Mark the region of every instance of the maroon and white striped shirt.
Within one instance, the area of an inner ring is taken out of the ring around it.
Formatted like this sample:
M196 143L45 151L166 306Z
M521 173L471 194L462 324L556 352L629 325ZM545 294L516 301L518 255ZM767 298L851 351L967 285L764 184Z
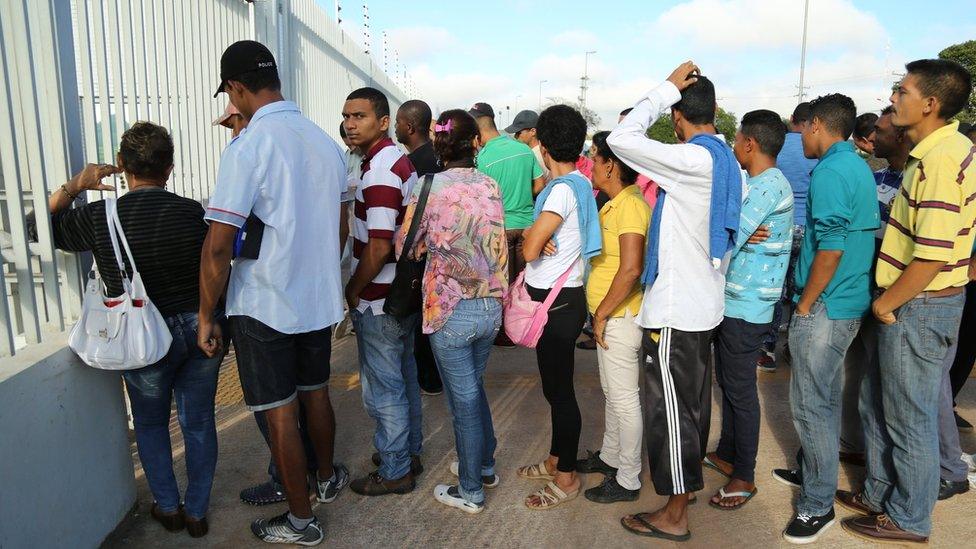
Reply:
M407 156L400 151L390 138L386 137L372 147L364 157L362 165L362 183L356 191L353 227L353 257L351 266L354 273L369 238L379 238L394 240L402 222L406 207L417 179L416 171ZM362 312L371 307L374 316L383 314L382 308L395 274L396 257L392 249L384 266L377 276L360 293L360 303L357 309Z

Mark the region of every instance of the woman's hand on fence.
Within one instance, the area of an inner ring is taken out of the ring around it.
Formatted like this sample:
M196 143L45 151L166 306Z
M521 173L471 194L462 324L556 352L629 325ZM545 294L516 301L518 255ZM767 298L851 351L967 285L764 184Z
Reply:
M77 195L84 191L114 191L116 187L101 182L104 178L121 172L122 170L111 164L97 164L89 163L82 171L77 174L68 182L66 186L69 192L73 195Z

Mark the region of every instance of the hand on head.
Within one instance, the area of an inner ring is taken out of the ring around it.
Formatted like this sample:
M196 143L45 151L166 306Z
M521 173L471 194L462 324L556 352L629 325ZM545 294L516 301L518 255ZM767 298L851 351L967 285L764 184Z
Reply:
M688 61L678 66L671 74L667 80L673 83L680 92L698 81L697 75L700 75L700 69L695 65L693 61Z

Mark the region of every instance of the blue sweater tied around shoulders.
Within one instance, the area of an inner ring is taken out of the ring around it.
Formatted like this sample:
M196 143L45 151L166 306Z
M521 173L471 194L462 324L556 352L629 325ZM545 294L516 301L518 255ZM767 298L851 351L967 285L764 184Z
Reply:
M602 237L598 213L590 182L584 177L576 173L571 173L552 180L546 185L537 197L534 210L534 219L537 219L543 210L546 201L553 188L558 184L565 184L569 185L575 196L577 204L577 214L579 219L582 244L582 255L585 260L598 255L602 250Z
M711 156L713 165L711 195L709 241L709 253L714 265L718 268L725 254L734 247L739 226L740 213L742 198L742 183L739 165L731 149L720 136L699 133L687 142L705 148ZM651 223L645 257L645 266L642 276L642 283L647 286L652 285L656 279L659 271L659 248L661 219L667 193L660 187Z

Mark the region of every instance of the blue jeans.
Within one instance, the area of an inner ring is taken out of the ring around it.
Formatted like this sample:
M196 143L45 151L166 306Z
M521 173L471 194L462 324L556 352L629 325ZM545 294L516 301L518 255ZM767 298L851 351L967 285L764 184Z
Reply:
M860 327L861 319L830 320L823 302L818 300L811 308L808 316L793 315L789 332L789 343L792 353L792 368L790 398L794 425L800 440L802 452L800 463L802 474L802 486L796 507L798 513L819 516L832 509L837 483L840 421L841 415L841 382L844 357Z
M881 325L878 329L878 365L868 370L862 383L860 409L865 431L865 450L867 465L864 493L864 502L877 510L883 510L902 529L925 536L931 532L931 514L938 496L940 468L938 414L946 353L957 337L965 296L960 294L948 297L913 299L894 312L897 320L893 325Z
M180 313L165 319L174 337L167 356L155 364L123 373L131 407L138 453L151 491L160 511L166 513L178 511L180 503L180 491L174 474L169 425L172 400L175 394L179 422L184 440L187 484L184 496L185 514L196 519L205 518L208 509L218 452L215 418L215 397L219 368L223 356L208 359L197 346L197 313Z
M351 316L357 337L363 400L367 413L378 423L373 442L381 458L380 475L387 480L400 479L409 473L411 455L420 455L422 447L422 412L414 349L415 326L419 318L416 314L400 320L388 314L374 315L370 308L363 313L353 310Z
M454 416L453 424L459 463L459 493L471 503L482 504L485 498L482 477L494 475L496 441L491 414L483 383L483 378L492 344L501 324L502 308L500 300L495 298L462 299L456 306L444 326L429 336L444 386L449 408Z

